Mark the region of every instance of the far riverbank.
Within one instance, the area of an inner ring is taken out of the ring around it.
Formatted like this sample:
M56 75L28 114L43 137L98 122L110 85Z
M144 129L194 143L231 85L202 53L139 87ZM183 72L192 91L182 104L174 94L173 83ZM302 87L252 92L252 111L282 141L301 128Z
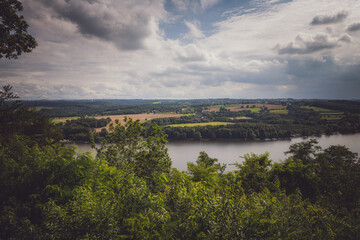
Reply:
M228 164L227 170L232 170L235 168L232 164L236 162L242 162L243 159L239 157L247 153L261 154L269 151L270 157L273 161L278 162L286 158L284 152L288 151L290 145L296 143L308 140L308 138L299 137L285 140L267 141L238 141L234 140L230 141L172 141L167 143L168 151L173 163L172 166L180 170L187 170L187 161L195 162L198 156L200 151L204 151L211 157L218 158L219 162L224 164ZM321 148L326 148L332 145L344 145L354 152L360 154L360 133L354 134L337 134L328 136L324 135L317 137L310 137L317 139ZM91 144L87 143L76 143L79 151L87 151L89 150L95 154L95 150L91 148ZM71 145L70 143L65 145Z

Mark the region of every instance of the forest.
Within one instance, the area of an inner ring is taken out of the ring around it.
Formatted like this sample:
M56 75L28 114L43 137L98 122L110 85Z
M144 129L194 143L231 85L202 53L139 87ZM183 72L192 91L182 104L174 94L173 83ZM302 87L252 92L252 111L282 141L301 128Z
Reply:
M278 163L273 162L267 153L257 155L250 153L246 154L243 163L236 163L236 170L229 171L215 159L204 152L200 152L196 162L188 162L187 171L179 171L171 166L171 161L166 148L167 136L163 129L155 124L142 124L139 120L125 119L123 124L112 124L102 138L95 157L89 153L78 153L74 147L64 147L62 141L62 129L47 116L14 100L10 86L5 86L0 94L0 239L7 239L358 239L360 232L360 162L358 156L344 146L332 146L322 149L314 139L291 145L286 159ZM265 132L280 131L263 123L252 122L245 125L254 131L261 129ZM89 126L101 123L87 120Z

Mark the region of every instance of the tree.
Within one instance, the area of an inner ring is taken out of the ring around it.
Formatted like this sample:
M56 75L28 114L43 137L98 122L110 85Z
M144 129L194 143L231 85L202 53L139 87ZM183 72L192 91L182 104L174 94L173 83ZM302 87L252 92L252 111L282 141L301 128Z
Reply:
M22 4L17 0L0 0L0 58L4 57L10 59L15 59L24 52L31 52L37 45L36 41L27 31L29 26L25 20L23 16L19 16L16 12L24 10Z
M192 176L192 180L195 182L204 181L211 184L216 182L216 179L219 174L222 175L225 170L226 166L226 165L218 163L218 159L209 157L207 153L203 151L201 151L199 156L196 161L196 164L189 162L187 163L188 169L189 174Z
M316 173L319 178L319 191L318 195L319 201L337 211L342 208L344 208L356 214L360 214L360 160L357 155L344 146L331 146L317 155L316 162L317 166Z
M267 188L271 188L272 184L269 180L269 172L272 166L272 162L269 158L269 153L262 154L258 155L252 153L250 154L245 154L243 163L235 163L235 165L239 170L235 171L237 176L242 182L242 186L247 193L260 192Z
M138 120L134 121L130 118L125 117L123 125L116 121L117 125L116 126L110 125L109 134L104 141L100 149L98 149L98 156L99 158L107 161L111 166L115 166L119 169L127 170L133 173L137 176L145 180L148 184L152 185L159 174L170 172L171 164L171 160L167 152L166 143L166 135L162 132L160 128L155 125L145 128Z
M38 113L34 110L30 109L23 105L22 105L20 101L12 101L19 97L12 92L12 88L9 84L3 87L3 90L0 90L0 144L5 144L11 143L10 139L16 136L21 136L26 139L29 145L35 144L44 145L48 144L48 139L59 140L62 138L61 134L57 128L50 121L48 117Z
M84 154L76 153L74 148L61 147L59 143L41 147L29 147L26 141L19 137L14 139L9 139L10 143L5 146L0 143L0 239L41 239L41 227L43 223L43 208L45 203L51 199L59 203L64 203L70 200L73 196L72 190L83 183L94 172L95 162L89 154Z
M291 154L294 160L296 161L300 161L305 164L307 164L312 163L316 154L321 148L322 147L317 146L318 142L316 139L310 139L309 141L297 143L290 146L289 151L285 152L287 154Z

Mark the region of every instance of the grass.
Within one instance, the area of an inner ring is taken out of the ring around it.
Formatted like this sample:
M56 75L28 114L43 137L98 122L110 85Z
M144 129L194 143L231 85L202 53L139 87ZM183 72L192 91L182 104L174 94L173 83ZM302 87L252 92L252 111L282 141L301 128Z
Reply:
M68 120L73 119L77 119L81 117L77 116L74 116L72 117L57 117L52 119L54 120L61 119L65 119L67 120L70 119Z
M242 105L240 104L229 104L225 105L214 105L208 106L206 107L210 109L213 108L228 107L237 107Z
M345 116L343 115L327 114L323 114L325 115L322 115L321 119L332 120L338 120L343 118Z
M321 113L336 113L334 112L338 113L337 111L323 108L311 106L301 106L301 108L311 109L315 111L317 111Z
M61 117L53 118L50 120L54 123L62 123L67 121L65 120L73 120L81 118L79 116L75 116L73 117Z
M281 114L288 114L288 110L270 110L270 113Z
M343 112L320 112L320 114L325 115L343 115Z
M243 116L239 117L234 117L229 119L236 120L247 120L252 119L254 118Z
M243 109L250 110L252 112L257 112L261 111L261 108L256 107L254 108L245 108Z
M54 109L54 107L35 107L35 111L39 111L43 109Z
M210 126L227 125L232 124L234 123L226 122L205 122L203 123L193 123L177 124L168 125L166 126L173 127L188 127L205 126Z

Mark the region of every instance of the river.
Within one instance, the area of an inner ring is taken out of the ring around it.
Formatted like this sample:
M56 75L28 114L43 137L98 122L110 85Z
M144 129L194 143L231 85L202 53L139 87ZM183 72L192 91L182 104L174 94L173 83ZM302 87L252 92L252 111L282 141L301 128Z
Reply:
M228 164L226 170L232 170L236 168L232 164L236 162L242 162L244 159L239 157L251 152L257 154L268 152L270 153L270 157L273 161L278 162L286 158L284 153L288 150L290 145L296 143L307 140L302 138L294 138L290 140L264 141L255 141L251 142L247 141L201 141L169 142L167 145L169 154L173 162L172 166L180 170L186 170L188 161L195 162L198 156L200 151L205 151L210 157L217 158L220 163ZM321 147L326 148L332 145L345 145L352 151L360 154L360 133L355 134L341 135L342 134L327 136L315 137L318 141ZM80 151L86 151L92 148L89 144L77 144Z

